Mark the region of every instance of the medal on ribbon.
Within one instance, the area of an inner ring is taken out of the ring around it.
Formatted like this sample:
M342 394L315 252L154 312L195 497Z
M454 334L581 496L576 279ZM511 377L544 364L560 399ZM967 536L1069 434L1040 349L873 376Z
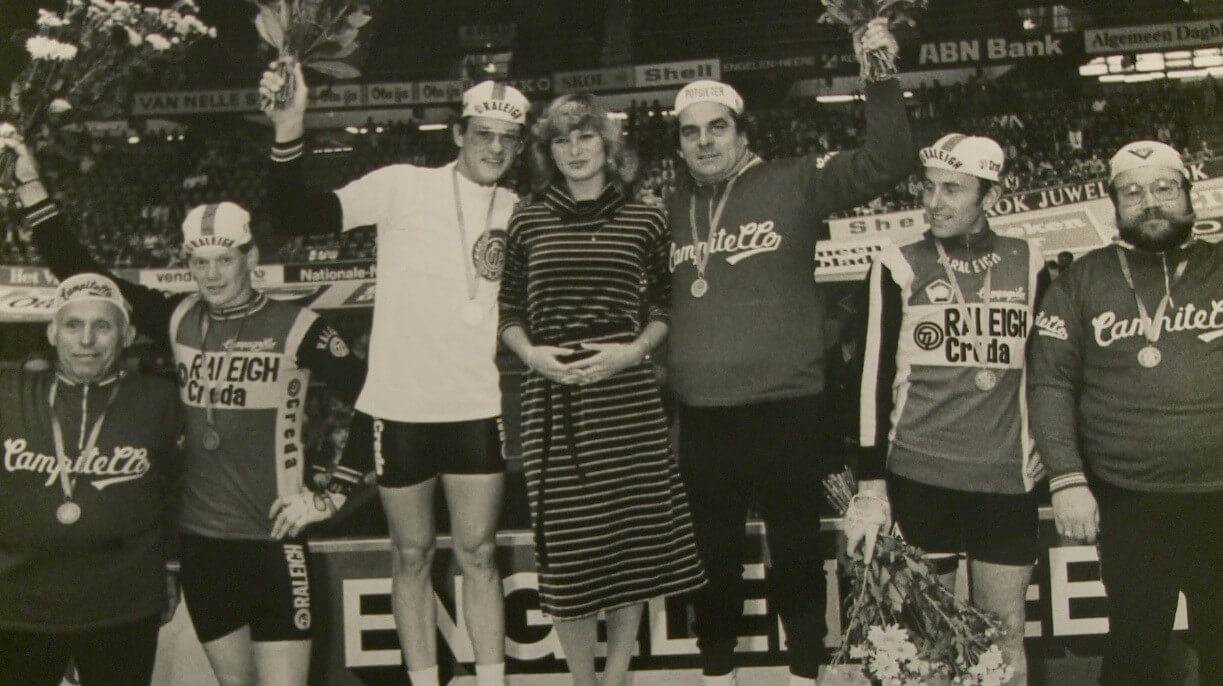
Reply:
M75 478L70 475L72 463L67 454L63 434L63 429L55 409L55 402L59 382L57 378L52 384L48 397L53 438L57 460L57 469L64 500L57 508L55 514L57 521L66 527L78 522L83 512L80 505L73 501ZM89 431L87 437L83 433L80 455L92 455L94 451L108 412L117 396L122 378L121 374L114 382L114 386L102 410Z
M1162 362L1162 352L1156 345L1162 334L1162 324L1167 307L1171 301L1171 287L1183 276L1188 264L1187 258L1179 264L1172 279L1168 279L1166 264L1164 264L1165 292L1157 307L1153 317L1149 313L1137 291L1124 249L1117 245L1116 249L1123 276L1135 299L1139 317L1143 327L1143 335L1148 343L1137 351L1137 362L1144 368L1151 369L1157 367Z
M460 192L459 173L456 165L452 169L452 182L460 242L460 247L467 290L467 300L460 310L460 319L467 325L474 326L483 322L488 309L480 304L477 299L480 276L492 281L499 279L504 265L504 247L506 242L504 232L490 232L491 218L495 205L497 189L495 185L490 196L485 218L484 226L479 238L473 247L470 260L468 256L465 222Z

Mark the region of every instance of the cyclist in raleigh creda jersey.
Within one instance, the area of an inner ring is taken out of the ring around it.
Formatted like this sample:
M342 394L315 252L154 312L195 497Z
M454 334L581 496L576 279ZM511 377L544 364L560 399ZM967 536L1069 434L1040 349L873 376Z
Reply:
M171 295L117 278L95 260L72 233L38 178L37 166L24 146L17 143L19 178L30 179L17 193L46 264L61 279L87 270L113 278L133 307L132 321L140 332L173 350L181 400L186 410L187 437L181 517L183 591L194 627L221 684L273 684L306 684L312 620L309 598L309 575L302 532L307 525L328 518L341 506L349 490L360 482L365 467L353 458L335 468L325 489L318 494L306 488L302 430L310 372L318 372L345 401L352 402L364 377L364 365L335 330L314 313L298 305L271 299L251 286L259 251L251 239L248 212L230 202L195 207L185 217L183 250L199 293Z

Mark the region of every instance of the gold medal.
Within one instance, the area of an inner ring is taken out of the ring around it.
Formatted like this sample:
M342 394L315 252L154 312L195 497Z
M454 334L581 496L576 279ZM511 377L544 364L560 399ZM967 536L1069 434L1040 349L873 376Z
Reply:
M63 525L68 526L77 522L81 515L81 507L71 500L75 484L75 477L71 476L72 467L66 451L59 417L56 412L55 401L58 389L58 379L52 385L48 397L51 414L52 434L56 452L58 470L64 501L57 507L55 517ZM118 394L123 376L121 371L113 384L112 390L89 435L79 455L86 456L94 453L105 419Z
M71 525L75 523L80 519L81 513L81 507L74 502L70 501L65 501L56 509L56 517L59 522L64 525Z
M977 371L974 378L975 385L982 391L988 391L992 390L997 386L999 379L997 373L989 369L982 369Z
M708 291L709 286L707 281L702 277L698 277L691 285L690 292L694 298L702 298Z
M1163 332L1164 313L1172 298L1171 287L1183 277L1188 264L1188 259L1181 262L1171 277L1167 273L1166 261L1164 267L1165 291L1152 317L1148 312L1142 298L1138 295L1130 269L1125 251L1120 245L1116 247L1119 263L1123 276L1135 299L1136 306L1142 326L1142 333L1148 343L1137 352L1137 361L1142 367L1150 369L1159 365L1162 360L1162 352L1155 346Z
M1160 364L1162 357L1161 351L1156 347L1152 345L1143 346L1138 352L1137 359L1140 365L1146 368L1153 368Z
M215 428L210 426L205 432L202 439L203 446L206 450L213 451L217 450L221 444L221 437Z

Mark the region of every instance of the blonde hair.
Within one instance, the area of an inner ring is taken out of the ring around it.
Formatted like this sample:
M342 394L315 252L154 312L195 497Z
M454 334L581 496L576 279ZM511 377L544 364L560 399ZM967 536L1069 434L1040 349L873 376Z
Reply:
M536 195L541 195L554 181L559 172L551 151L552 140L559 136L566 136L575 130L591 131L599 135L603 143L606 161L604 167L608 180L618 184L626 193L635 172L634 165L628 164L619 124L608 116L592 93L575 93L559 96L553 100L531 130L528 154L530 187Z

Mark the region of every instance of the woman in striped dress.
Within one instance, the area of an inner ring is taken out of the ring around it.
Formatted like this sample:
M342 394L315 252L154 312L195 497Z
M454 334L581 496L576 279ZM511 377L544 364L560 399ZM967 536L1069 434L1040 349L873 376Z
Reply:
M522 443L543 610L552 618L576 686L597 685L594 662L597 613L606 612L608 643L603 685L624 684L645 600L693 590L705 582L695 548L687 501L669 442L668 428L648 353L666 336L670 295L668 226L660 210L628 200L622 178L623 152L617 128L589 95L568 95L555 99L532 132L530 162L536 202L519 209L510 221L500 296L502 340L530 367L522 383Z

